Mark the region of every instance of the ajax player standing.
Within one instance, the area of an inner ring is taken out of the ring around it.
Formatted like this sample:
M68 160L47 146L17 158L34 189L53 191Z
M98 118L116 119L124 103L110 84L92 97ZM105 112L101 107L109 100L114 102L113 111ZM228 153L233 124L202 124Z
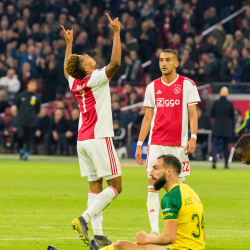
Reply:
M200 100L198 92L195 83L191 80L176 73L176 69L179 64L178 59L178 55L174 50L166 49L160 54L159 65L162 72L162 77L151 82L147 87L145 95L144 106L146 106L146 112L141 127L135 156L138 164L143 165L141 157L142 153L141 147L150 129L146 166L146 170L149 174L154 164L159 156L170 154L175 156L181 161L182 167L181 175L179 175L180 181L185 182L185 176L190 175L190 167L189 160L187 155L195 151L196 146L198 119L197 117L196 106ZM160 206L159 199L159 191L154 191L154 181L148 174L148 192L147 205L152 234L159 234L159 210ZM188 115L190 120L191 138L188 142Z
M117 17L113 22L107 13L107 15L112 29L114 33L112 54L110 64L102 69L95 69L96 62L89 55L79 56L72 53L73 31L65 30L63 26L64 34L67 45L65 57L64 70L65 77L69 82L70 90L75 93L79 106L80 114L77 147L78 154L81 173L81 176L87 176L90 187L90 191L88 195L88 209L78 218L72 221L73 228L77 230L82 240L89 245L88 229L87 225L91 220L94 233L94 237L97 241L99 245L109 245L113 243L103 235L102 226L103 219L102 212L118 194L122 191L121 180L121 169L119 161L111 139L114 135L113 131L109 82L119 67L121 63L120 23ZM103 178L107 181L108 187L103 190L102 184Z

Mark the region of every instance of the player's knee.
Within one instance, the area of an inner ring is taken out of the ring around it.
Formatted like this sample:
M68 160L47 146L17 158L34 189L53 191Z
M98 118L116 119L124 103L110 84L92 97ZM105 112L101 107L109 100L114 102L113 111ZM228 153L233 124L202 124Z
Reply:
M124 247L124 241L120 240L119 240L115 242L114 245L115 250L122 250Z

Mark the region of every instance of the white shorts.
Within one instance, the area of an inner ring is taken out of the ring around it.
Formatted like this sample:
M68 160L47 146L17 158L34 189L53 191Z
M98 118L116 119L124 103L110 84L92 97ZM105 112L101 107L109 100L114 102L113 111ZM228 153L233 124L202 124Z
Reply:
M101 138L97 139L93 139L82 141L77 141L77 148L80 168L82 177L87 176L89 181L95 181L101 178L105 178L105 180L112 179L116 177L121 176L121 168L120 163L118 158L111 138Z
M185 155L185 150L184 152L185 147L183 146L178 146L180 147L174 146L170 146L152 145L148 145L148 150L146 162L146 166L145 171L148 172L148 176L150 177L149 174L152 169L152 168L156 161L159 156L169 154L173 155L178 158L182 165L182 170L180 176L179 174L180 180L181 181L185 181L185 177L184 179L182 178L190 174L190 167L189 160L187 155Z

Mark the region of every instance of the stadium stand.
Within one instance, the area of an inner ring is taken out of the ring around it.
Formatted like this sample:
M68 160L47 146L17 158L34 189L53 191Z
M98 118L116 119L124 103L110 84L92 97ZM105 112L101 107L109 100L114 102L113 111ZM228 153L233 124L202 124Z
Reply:
M209 114L211 106L211 100L208 96L213 93L218 93L219 89L225 85L229 87L230 93L241 94L250 93L250 7L246 9L222 25L220 21L248 5L250 1L228 0L223 1L207 0L78 0L48 0L44 1L30 0L5 0L0 2L0 110L5 126L7 126L8 115L12 117L7 108L15 104L15 95L27 87L27 82L31 79L37 79L38 87L37 91L43 102L42 107L46 108L47 115L53 119L54 113L57 109L62 109L65 120L70 120L70 113L77 105L74 94L69 92L67 80L64 78L63 65L66 46L61 28L62 24L67 29L74 29L73 53L82 54L86 53L92 56L97 62L97 68L101 68L109 62L111 53L111 34L107 19L104 15L107 11L114 17L118 16L121 22L122 58L122 65L111 81L111 88L115 119L121 128L127 130L128 126L132 122L132 137L136 138L143 113L143 109L136 107L118 114L121 107L142 102L144 98L145 88L149 82L161 76L158 64L159 52L164 48L178 49L180 64L177 73L193 79L199 88L203 101L200 106L202 112ZM235 113L244 115L248 110L249 100L238 96L234 102L236 109ZM1 132L4 137L4 147L10 147L10 136ZM204 37L203 33L216 24L214 29ZM244 128L248 129L249 123L245 122ZM0 132L6 131L3 126ZM240 121L236 125L240 127ZM241 129L241 133L247 130Z

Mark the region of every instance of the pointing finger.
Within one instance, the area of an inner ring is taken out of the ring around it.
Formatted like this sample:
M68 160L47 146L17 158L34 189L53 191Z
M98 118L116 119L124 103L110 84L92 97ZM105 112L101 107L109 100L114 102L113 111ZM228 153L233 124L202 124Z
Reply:
M106 14L110 23L112 22L112 20L107 12Z
M65 34L66 32L66 31L63 25L61 25L61 26L63 30Z

